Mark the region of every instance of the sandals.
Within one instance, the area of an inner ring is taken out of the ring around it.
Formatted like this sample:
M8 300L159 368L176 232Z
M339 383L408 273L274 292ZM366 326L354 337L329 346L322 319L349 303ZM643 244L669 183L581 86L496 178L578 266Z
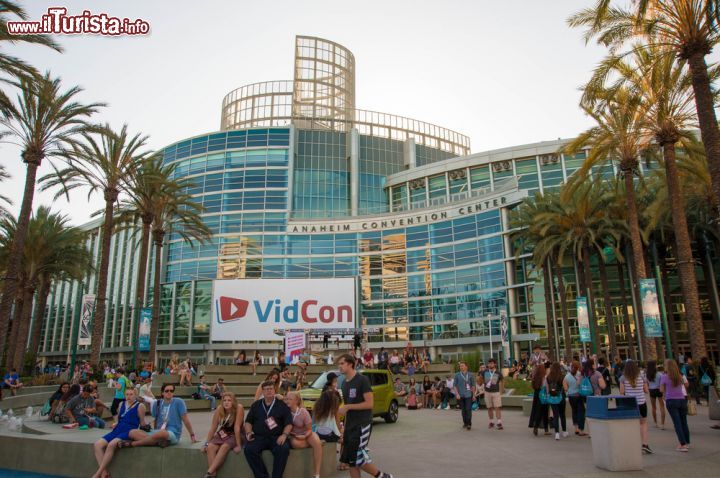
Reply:
M117 446L119 449L132 447L132 441L130 440L121 440L118 444L118 446Z
M216 473L206 473L205 478L216 478Z

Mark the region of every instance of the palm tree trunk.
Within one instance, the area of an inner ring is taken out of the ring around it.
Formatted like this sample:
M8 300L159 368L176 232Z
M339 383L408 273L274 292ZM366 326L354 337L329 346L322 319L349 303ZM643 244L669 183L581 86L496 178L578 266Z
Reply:
M592 277L590 267L590 251L588 246L584 246L582 251L583 259L582 261L583 265L584 287L587 292L588 310L591 330L591 345L593 354L597 354L599 345L599 334L595 309Z
M547 318L546 322L547 326L548 348L549 354L551 360L556 360L555 338L553 322L555 321L552 303L552 287L550 274L547 265L547 260L543 268L544 295L546 308L546 314Z
M38 167L42 158L31 158L26 152L22 155L27 164L27 170L22 203L14 235L8 256L2 290L2 298L0 302L0 351L5 350L6 342L13 304L19 289L19 274L32 208Z
M699 50L688 57L688 65L690 70L701 136L705 151L712 184L713 200L713 208L717 219L719 214L718 205L720 198L720 132L715 111L714 98L708 73L703 51Z
M566 300L566 292L563 274L561 265L557 263L556 258L554 257L550 260L554 273L558 280L558 287L559 301L561 306L562 322L564 341L563 339L566 360L572 359L572 338L570 333L569 318L568 310Z
M32 329L29 350L39 354L39 347L42 325L45 319L45 311L51 287L51 281L41 277L35 311L35 320Z
M680 187L676 161L675 141L661 141L665 161L666 177L667 184L677 249L677 267L685 304L686 318L688 325L693 357L697 359L705 357L707 353L702 316L700 310L695 268L690 239L684 207L684 201Z
M154 267L153 303L152 321L150 335L150 348L148 356L148 361L154 364L156 360L156 352L157 338L159 326L160 304L161 292L160 288L161 278L161 258L164 236L164 231L153 231L153 240L155 248Z
M599 269L603 293L609 341L610 353L610 360L614 359L614 357L618 356L617 349L617 343L614 319L613 317L611 300L608 283L606 266L603 258L601 257L599 261Z
M105 205L104 220L102 228L102 234L100 264L98 274L98 281L95 310L93 320L92 339L90 363L97 367L100 365L100 353L103 345L105 320L107 301L107 293L108 275L110 256L110 246L112 237L113 223L113 208L118 196L118 191L110 189L105 191Z
M705 287L708 292L708 300L712 317L712 321L717 347L720 347L720 304L718 304L718 298L717 283L714 274L714 268L709 248L708 240L703 232L700 242L700 249L702 257L702 265Z
M138 270L136 280L136 294L133 312L133 322L134 326L133 339L133 362L136 368L138 367L139 330L139 326L138 322L140 309L144 306L145 294L145 286L147 271L147 265L149 249L150 229L152 221L152 217L143 216L142 223L143 223Z
M35 289L31 284L23 289L23 305L18 326L18 332L15 341L15 346L13 364L17 368L20 375L23 375L25 371L25 355L28 350L27 345L28 336L33 306L33 297L35 293Z
M636 346L633 337L628 309L629 304L628 303L625 282L625 276L624 269L621 263L618 260L617 264L619 280L619 284L622 303L623 323L625 330L625 334L628 346L628 351L629 357L633 360L637 360Z
M4 351L4 361L7 365L8 370L15 367L14 360L14 355L13 344L16 344L24 301L22 296L18 296L15 305L13 312L13 317L9 333L9 340Z

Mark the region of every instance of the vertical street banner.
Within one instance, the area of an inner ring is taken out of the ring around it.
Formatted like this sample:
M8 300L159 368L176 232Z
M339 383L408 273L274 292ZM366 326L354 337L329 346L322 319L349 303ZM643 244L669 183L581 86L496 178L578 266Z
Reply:
M509 328L508 319L507 315L505 311L501 311L500 316L500 326L502 346L505 347L509 346Z
M148 352L150 349L150 334L152 319L152 308L142 308L140 315L138 345L138 350L141 352Z
M663 332L661 318L655 279L640 279L639 283L640 289L640 294L642 301L643 323L646 337L663 337Z
M82 296L82 300L77 345L80 346L86 346L91 345L92 332L91 327L92 318L94 313L95 301L95 295L87 294Z
M286 362L289 363L293 362L294 357L300 355L306 347L306 334L303 332L285 332L285 346Z
M577 297L576 301L577 313L577 318L579 330L580 338L581 342L591 342L591 336L590 332L587 297Z

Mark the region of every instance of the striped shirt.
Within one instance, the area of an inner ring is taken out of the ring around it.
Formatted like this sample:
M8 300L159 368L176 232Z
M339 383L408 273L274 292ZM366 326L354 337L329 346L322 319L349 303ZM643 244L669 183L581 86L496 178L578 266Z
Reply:
M623 377L622 379L622 383L624 387L624 395L628 396L635 397L638 405L646 404L646 397L644 391L644 384L645 382L643 376L638 376L636 381L636 385L632 386L630 382Z

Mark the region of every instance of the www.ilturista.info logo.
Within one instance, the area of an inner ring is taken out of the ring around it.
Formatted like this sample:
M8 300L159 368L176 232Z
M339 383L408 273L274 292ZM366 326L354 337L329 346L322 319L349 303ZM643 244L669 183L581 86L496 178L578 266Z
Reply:
M353 316L352 307L348 305L333 306L329 305L319 306L318 300L310 299L301 301L297 299L293 300L289 305L283 306L281 299L274 299L265 301L253 300L252 305L258 321L264 323L271 321L278 323L282 322L291 323L296 323L301 320L306 323L353 323ZM215 301L217 321L221 324L240 320L246 317L251 302L247 300L225 296L221 296Z
M15 21L7 22L7 31L11 35L46 34L64 34L69 35L88 34L114 36L125 35L147 35L150 31L150 23L141 19L134 19L114 17L105 13L95 14L86 9L79 15L68 15L66 7L50 7L46 14L42 16L40 21Z

